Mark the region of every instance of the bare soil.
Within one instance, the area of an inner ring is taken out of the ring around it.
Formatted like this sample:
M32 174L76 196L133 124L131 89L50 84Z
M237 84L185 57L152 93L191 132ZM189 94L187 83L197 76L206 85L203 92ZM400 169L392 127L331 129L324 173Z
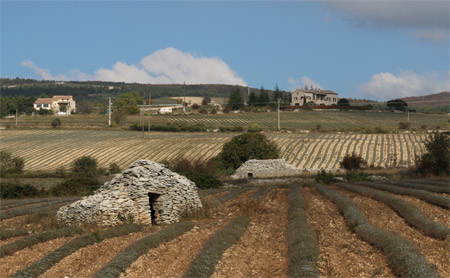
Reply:
M399 235L409 240L419 248L428 262L436 266L439 273L442 277L450 277L450 252L448 244L448 241L442 241L431 238L424 235L419 231L409 225L389 207L383 204L366 197L340 189L336 189L341 193L352 200L362 212L370 223L378 228L384 229Z
M120 277L134 277L138 278L143 277L181 277L187 270L190 264L201 249L204 243L217 231L222 228L234 217L240 214L239 204L248 198L254 192L246 192L239 195L235 198L213 208L208 218L193 221L196 226L191 230L180 236L151 250L146 254L142 256L131 265Z
M374 276L385 277L394 277L385 258L379 250L364 241L360 240L357 236L348 229L342 216L333 203L321 195L316 189L308 187L302 187L301 192L305 200L308 220L316 234L319 244L320 254L319 269L321 277L370 277Z
M134 242L157 230L153 229L152 231L133 233L123 236L107 239L99 243L82 248L65 258L53 267L46 271L41 277L46 277L50 278L55 277L91 277L116 256L125 250L125 248Z
M67 242L75 238L76 237L62 237L49 241L31 246L15 253L10 256L7 256L0 259L0 277L10 277L18 271L27 267L36 262L42 258L47 254L58 248Z
M287 269L287 250L286 233L288 208L287 203L287 189L272 190L266 197L259 206L258 212L251 218L251 222L248 229L237 243L225 251L222 258L216 266L213 278L230 277L286 277Z

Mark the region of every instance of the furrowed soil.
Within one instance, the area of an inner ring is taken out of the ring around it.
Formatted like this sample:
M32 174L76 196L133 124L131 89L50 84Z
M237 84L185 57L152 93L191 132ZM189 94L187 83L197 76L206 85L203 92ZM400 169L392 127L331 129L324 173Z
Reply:
M366 197L350 192L338 188L334 188L355 203L371 224L378 228L384 229L399 235L409 240L419 248L428 262L436 266L439 274L443 277L450 277L450 252L448 244L448 241L442 241L431 238L424 235L419 231L409 225L389 207L383 204Z
M153 228L149 231L145 232L131 233L127 235L103 240L99 243L94 244L78 250L62 260L56 265L45 272L41 277L46 277L50 278L57 277L91 277L117 255L124 251L125 248L134 242L160 229L160 227L156 228Z
M10 256L7 256L0 259L0 277L10 277L18 271L23 269L27 267L41 259L47 254L53 251L72 239L77 237L62 237L56 239L34 245L26 248L15 253Z
M225 251L222 258L216 266L213 278L232 277L286 277L287 269L287 245L285 232L288 220L287 189L278 189L270 192L259 206L255 216L251 216L251 222L247 230L238 242Z
M221 229L233 218L240 214L240 204L249 198L255 191L251 191L243 193L232 199L211 209L209 217L198 220L194 220L195 227L191 230L180 236L151 250L147 253L143 255L130 266L120 277L134 277L138 278L143 277L180 277L185 273L198 252L200 251L204 243L217 231Z
M351 232L347 227L344 219L333 203L321 195L316 189L309 187L302 187L301 192L305 200L308 222L312 227L315 232L318 239L320 254L319 269L321 277L370 277L374 276L387 277L395 277L389 267L385 258L379 250L364 241L360 240L357 235Z

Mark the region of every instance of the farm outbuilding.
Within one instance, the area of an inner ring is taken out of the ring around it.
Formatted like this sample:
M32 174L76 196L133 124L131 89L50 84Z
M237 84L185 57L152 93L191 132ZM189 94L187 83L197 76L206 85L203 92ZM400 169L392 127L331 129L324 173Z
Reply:
M263 178L289 177L298 175L302 172L299 169L287 163L286 163L284 159L277 159L259 160L253 159L247 161L238 168L232 176L233 179L261 178Z
M96 224L102 226L112 226L121 224L127 221L132 221L136 223L157 225L178 222L182 216L202 207L195 183L185 177L171 171L159 163L147 160L141 160L132 164L130 168L117 175L110 181L101 186L94 194L59 209L57 213L57 220L67 225L80 224Z

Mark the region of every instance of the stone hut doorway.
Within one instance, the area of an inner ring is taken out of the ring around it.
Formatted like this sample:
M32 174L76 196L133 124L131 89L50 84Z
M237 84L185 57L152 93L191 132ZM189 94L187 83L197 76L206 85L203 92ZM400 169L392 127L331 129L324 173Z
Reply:
M157 218L156 212L157 210L157 205L156 203L157 199L162 195L155 193L150 193L152 192L148 193L150 209L151 221L152 226L157 224L156 220Z

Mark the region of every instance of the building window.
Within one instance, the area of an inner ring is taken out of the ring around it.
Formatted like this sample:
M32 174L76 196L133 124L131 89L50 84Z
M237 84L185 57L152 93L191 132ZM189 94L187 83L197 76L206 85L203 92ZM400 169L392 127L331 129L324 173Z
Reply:
M47 108L49 107L49 104L44 104L44 107Z

